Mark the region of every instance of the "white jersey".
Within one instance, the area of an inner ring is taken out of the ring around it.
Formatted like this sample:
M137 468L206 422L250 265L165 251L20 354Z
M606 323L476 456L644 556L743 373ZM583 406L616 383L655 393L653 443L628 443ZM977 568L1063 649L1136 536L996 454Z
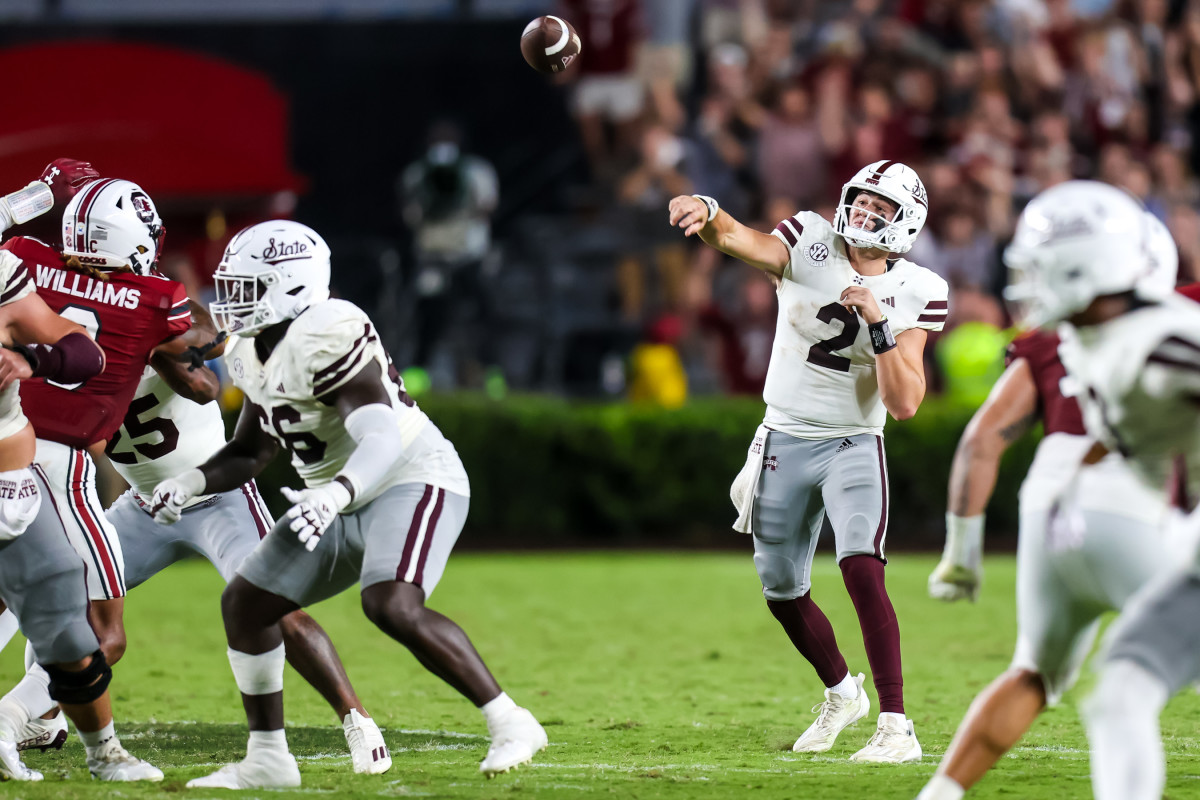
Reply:
M1113 452L1121 454L1138 477L1152 490L1162 490L1174 476L1182 479L1190 508L1200 496L1200 306L1190 300L1173 295L1160 303L1136 309L1102 324L1077 328L1065 324L1060 330L1060 355L1071 379L1078 382L1078 396L1088 432Z
M346 431L338 410L322 401L373 361L379 366L404 447L385 479L351 503L345 511L358 510L391 486L407 483L426 483L469 497L468 477L452 445L404 391L404 387L366 314L354 305L343 300L328 300L311 306L295 319L264 364L258 360L253 339L236 337L226 350L225 361L235 384L261 412L261 427L292 453L292 464L309 488L326 484L338 474L357 445Z
M131 487L139 500L148 505L158 483L202 464L226 443L225 428L218 402L210 402L202 405L176 394L152 367L146 367L120 429L109 442L106 452L115 469ZM209 494L191 499L187 505L194 505L207 499Z
M846 245L828 222L814 212L801 212L779 224L772 233L787 245L790 257L778 290L779 309L776 333L763 396L767 404L765 425L800 438L823 439L865 434L881 435L887 415L879 394L875 357L866 323L838 302L843 290L857 283L870 289L887 319L894 336L914 327L936 332L943 328L948 312L948 284L936 274L902 258L889 261L889 270L878 276L862 276L853 269L847 256Z
M13 303L36 291L36 287L34 282L22 261L9 251L0 251L0 292L0 305ZM19 381L14 381L0 393L0 440L20 432L28 424L28 420L22 412L19 393Z

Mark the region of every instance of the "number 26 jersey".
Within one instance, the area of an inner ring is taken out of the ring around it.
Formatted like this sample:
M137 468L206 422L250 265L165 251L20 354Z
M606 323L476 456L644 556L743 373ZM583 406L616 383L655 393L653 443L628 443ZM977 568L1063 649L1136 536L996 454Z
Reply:
M293 466L309 488L327 484L337 475L358 445L347 432L337 408L324 402L372 362L377 364L401 435L403 450L384 479L350 504L345 511L357 511L391 486L407 483L430 484L469 497L468 477L454 448L418 406L408 397L370 320L357 306L342 300L329 300L314 304L297 316L265 362L259 362L252 338L234 337L223 358L235 384L260 411L260 427L291 453Z
M772 233L787 246L790 257L779 286L777 327L763 395L767 406L765 425L802 439L825 439L861 434L882 435L887 413L879 394L875 357L866 322L838 302L844 289L858 284L870 290L896 336L912 328L941 331L948 313L948 284L934 273L903 258L890 259L885 274L863 277L851 267L844 241L822 217L813 212L801 212L781 222Z

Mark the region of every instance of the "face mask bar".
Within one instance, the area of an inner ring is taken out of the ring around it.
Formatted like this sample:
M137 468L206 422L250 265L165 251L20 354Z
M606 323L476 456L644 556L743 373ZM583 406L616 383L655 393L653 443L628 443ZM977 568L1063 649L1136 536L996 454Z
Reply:
M270 284L274 282L271 275L251 275L224 273L219 270L213 277L217 296L210 309L215 323L219 329L231 334L247 335L269 324L273 316L264 301Z
M856 200L866 190L850 186L846 191L838 208L835 223L835 230L853 247L878 247L889 249L885 242L887 234L900 218L904 210L899 203L891 219L869 209L846 202L852 192ZM866 218L862 227L852 224L852 220L857 220L864 214ZM894 203L890 198L884 198Z

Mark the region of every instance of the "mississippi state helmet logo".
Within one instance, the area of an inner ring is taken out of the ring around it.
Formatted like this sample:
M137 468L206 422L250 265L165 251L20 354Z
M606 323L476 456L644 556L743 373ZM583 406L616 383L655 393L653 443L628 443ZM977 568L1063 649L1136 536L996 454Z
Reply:
M152 223L155 217L155 211L146 193L134 191L130 196L130 198L135 214L140 221L146 224Z

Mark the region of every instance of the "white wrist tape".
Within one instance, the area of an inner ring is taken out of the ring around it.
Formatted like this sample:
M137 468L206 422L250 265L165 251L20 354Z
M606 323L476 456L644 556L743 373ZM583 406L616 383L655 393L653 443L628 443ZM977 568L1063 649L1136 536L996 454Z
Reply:
M970 559L978 556L982 548L985 519L985 515L981 514L973 517L962 517L947 511L946 517L947 535L945 552L957 564L967 564Z
M706 206L708 210L708 214L707 221L710 222L714 219L719 209L719 205L715 199L711 197L697 194L692 195L692 196L702 201Z
M373 489L386 475L403 454L403 444L395 409L383 403L374 403L354 409L344 420L345 430L358 445L338 475L344 478L352 485L356 499Z
M19 224L27 222L49 211L53 206L53 195L49 186L40 181L34 181L24 188L4 196L4 206L11 216L12 223Z
M229 648L227 652L229 660L236 682L241 693L247 695L264 695L282 691L285 660L285 649L282 642L277 648L261 654L248 654Z

